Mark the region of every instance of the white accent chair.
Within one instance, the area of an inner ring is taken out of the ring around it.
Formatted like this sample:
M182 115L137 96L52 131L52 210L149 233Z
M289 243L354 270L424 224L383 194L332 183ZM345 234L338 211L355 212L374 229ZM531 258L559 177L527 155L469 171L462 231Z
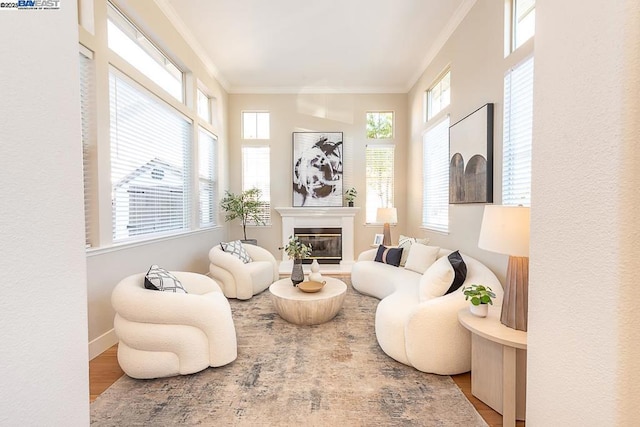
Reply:
M489 310L500 310L503 294L501 285L494 273L478 261L462 253L467 269L466 280L458 290L446 295L429 295L430 275L426 272L422 274L400 267L396 267L374 261L376 249L361 253L351 272L352 285L357 291L380 299L375 316L375 329L376 337L381 348L386 354L399 362L424 372L445 375L453 375L469 371L471 367L471 339L469 331L460 325L457 317L460 310L468 307L470 302L466 300L461 287L475 283L490 286L497 296ZM437 259L448 256L452 251L441 248Z
M248 244L242 244L252 259L250 263L244 263L234 255L224 252L219 245L214 246L209 253L210 267L209 265L210 274L221 286L224 295L228 298L234 298L245 300L263 291L279 278L278 267L275 257L267 250L259 246Z
M111 300L115 310L114 329L119 340L118 351L118 363L128 376L138 379L148 379L195 373L209 367L219 367L234 361L237 356L237 346L236 333L229 303L216 282L203 274L185 272L170 272L181 281L188 294L148 290L144 285L145 273L137 274L125 278L113 289Z

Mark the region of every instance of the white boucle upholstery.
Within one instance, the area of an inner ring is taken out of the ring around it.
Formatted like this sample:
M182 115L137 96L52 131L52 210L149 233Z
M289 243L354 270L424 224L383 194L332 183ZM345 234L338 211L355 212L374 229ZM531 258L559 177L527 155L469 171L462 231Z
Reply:
M277 263L274 256L264 248L249 244L242 244L253 260L246 264L234 255L224 252L219 245L214 246L209 253L210 267L209 265L210 274L220 285L225 296L229 298L235 298L245 300L263 291L279 278Z
M229 303L216 282L205 275L186 272L172 272L182 283L188 294L149 290L144 287L144 273L133 275L122 280L113 290L111 300L115 311L114 328L119 340L118 351L118 361L124 372L131 377L141 379L157 378L198 372L210 366L215 367L230 363L237 358L237 347L236 334Z
M460 325L457 318L458 312L469 305L462 292L462 287L451 294L436 297L420 295L420 289L428 288L428 273L421 274L399 267L395 267L373 261L376 249L362 252L352 269L351 276L352 285L356 291L382 299L376 308L375 323L375 331L378 342L383 351L395 360L424 372L446 375L453 375L469 371L471 367L471 341L469 331ZM462 256L467 266L467 276L463 286L477 283L491 287L498 296L494 301L494 308L499 310L502 302L502 288L496 276L488 268L478 261L464 254ZM442 248L438 254L438 260L452 252Z

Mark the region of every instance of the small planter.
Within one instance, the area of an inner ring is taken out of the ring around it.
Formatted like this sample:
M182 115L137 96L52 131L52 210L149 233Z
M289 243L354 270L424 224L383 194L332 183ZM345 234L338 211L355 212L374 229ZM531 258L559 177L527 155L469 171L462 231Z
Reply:
M474 315L478 317L486 317L488 313L488 304L482 304L476 305L470 304L470 312Z

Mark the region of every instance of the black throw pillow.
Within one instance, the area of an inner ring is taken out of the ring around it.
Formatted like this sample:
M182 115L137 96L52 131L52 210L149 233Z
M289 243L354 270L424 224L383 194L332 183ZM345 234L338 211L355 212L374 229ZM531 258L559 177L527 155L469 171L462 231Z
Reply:
M398 267L401 259L403 248L388 248L382 245L380 245L376 254L375 261L387 264Z
M449 261L454 270L455 274L454 280L449 288L444 295L449 294L457 290L463 284L466 279L467 273L467 267L459 251L455 251L448 256Z

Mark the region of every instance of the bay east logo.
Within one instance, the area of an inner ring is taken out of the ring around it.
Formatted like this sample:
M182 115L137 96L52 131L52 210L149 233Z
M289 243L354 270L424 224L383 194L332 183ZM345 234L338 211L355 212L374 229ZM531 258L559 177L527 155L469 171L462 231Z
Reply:
M0 2L0 9L9 10L39 10L56 9L60 9L60 0L18 0L16 1L4 2Z

